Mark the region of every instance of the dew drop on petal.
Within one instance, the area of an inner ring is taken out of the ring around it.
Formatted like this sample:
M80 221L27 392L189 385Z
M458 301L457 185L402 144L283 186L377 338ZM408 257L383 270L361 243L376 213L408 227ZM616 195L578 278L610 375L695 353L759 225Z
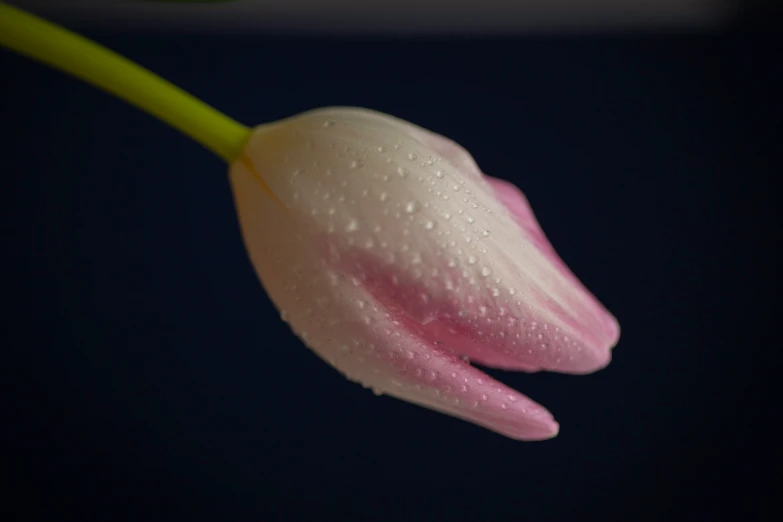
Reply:
M357 220L355 219L351 219L345 228L346 232L353 232L359 229L359 224Z

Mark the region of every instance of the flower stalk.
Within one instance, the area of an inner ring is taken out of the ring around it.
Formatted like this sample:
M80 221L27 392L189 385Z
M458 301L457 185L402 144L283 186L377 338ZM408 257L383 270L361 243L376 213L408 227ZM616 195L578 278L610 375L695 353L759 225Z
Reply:
M52 23L0 1L0 44L16 52L63 71L114 95L158 118L196 141L230 164L240 157L245 143L250 135L250 129L143 67L90 40Z

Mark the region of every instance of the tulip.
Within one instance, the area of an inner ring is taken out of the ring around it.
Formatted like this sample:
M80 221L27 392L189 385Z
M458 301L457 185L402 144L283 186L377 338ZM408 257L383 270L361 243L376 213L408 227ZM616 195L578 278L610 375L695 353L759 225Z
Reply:
M475 423L510 437L529 440L550 438L558 433L558 425L547 410L472 366L469 361L496 368L527 371L549 370L580 375L605 367L619 335L618 323L567 269L548 242L522 193L509 183L483 175L470 155L455 142L404 121L372 111L350 108L331 108L312 111L255 129L240 158L231 165L230 177L244 240L257 275L282 316L307 346L348 378L376 391Z
M620 333L618 323L569 271L546 239L524 195L510 183L484 175L468 152L451 140L404 121L380 113L352 108L320 109L250 130L143 68L80 36L0 2L0 44L67 72L132 103L188 135L226 161L245 245L260 281L294 332L320 357L350 379L385 394L472 422L514 439L537 440L554 437L560 428L548 411L472 366L471 361L490 367L530 372L545 370L576 374L590 373L607 365Z

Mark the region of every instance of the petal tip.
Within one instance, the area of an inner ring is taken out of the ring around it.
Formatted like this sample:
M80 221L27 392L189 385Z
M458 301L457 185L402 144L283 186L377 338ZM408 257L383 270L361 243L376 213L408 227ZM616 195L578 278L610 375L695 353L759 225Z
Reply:
M522 441L534 442L535 441L543 441L553 439L558 436L560 428L559 424L554 419L548 419L533 427L533 426L528 425L524 430L517 434L511 435L511 438Z
M606 327L609 334L609 349L612 350L615 348L619 341L621 334L621 328L619 322L616 317L611 314L607 314L606 323Z

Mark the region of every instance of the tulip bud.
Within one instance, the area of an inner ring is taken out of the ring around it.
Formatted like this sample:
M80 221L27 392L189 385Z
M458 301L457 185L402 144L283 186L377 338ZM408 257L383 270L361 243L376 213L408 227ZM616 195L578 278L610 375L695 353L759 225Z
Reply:
M240 159L231 164L230 176L244 240L257 275L282 316L307 346L348 378L382 393L466 420L516 439L534 440L554 437L559 427L547 410L472 366L469 361L496 368L527 371L546 370L578 374L593 372L610 362L610 350L620 337L618 323L567 269L546 239L522 193L509 183L483 175L469 154L454 142L396 118L363 109L333 108L313 111L255 129Z

